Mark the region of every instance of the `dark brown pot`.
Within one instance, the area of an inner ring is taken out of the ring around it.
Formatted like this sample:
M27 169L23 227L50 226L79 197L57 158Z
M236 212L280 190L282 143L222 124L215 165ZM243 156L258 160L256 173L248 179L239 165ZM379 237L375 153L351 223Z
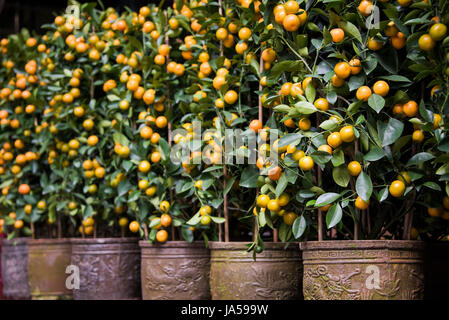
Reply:
M303 255L304 270L303 283L304 299L309 300L418 300L423 299L424 289L424 243L420 241L409 241L367 240L365 241L321 241L305 242L300 244Z
M205 246L204 242L198 242L190 243L182 241L171 241L164 244L152 244L147 241L140 241L141 251L141 263L142 297L145 300L203 300L210 299L209 277L210 267L210 251Z
M73 296L75 300L123 300L140 299L140 251L137 238L99 238L97 239L72 239L72 265L79 266L80 284L79 289L73 289Z
M73 292L66 287L66 279L70 275L66 274L66 269L71 263L71 246L70 239L39 239L35 240L29 240L28 245L28 278L32 299L70 299Z
M262 253L257 254L256 261L254 261L252 252L248 253L246 243L242 242L210 242L211 256L211 264L210 283L212 300L274 300L297 299L301 299L301 287L302 265L300 255L297 244L292 243L284 250L286 243L265 243L265 249Z
M425 269L426 280L425 283L425 299L440 300L445 300L449 299L449 242L439 242L437 243L429 243L426 248Z
M27 238L17 238L9 240L2 239L2 252L1 254L3 295L4 299L30 299L30 290L28 282L27 265L28 249L27 242L30 240Z

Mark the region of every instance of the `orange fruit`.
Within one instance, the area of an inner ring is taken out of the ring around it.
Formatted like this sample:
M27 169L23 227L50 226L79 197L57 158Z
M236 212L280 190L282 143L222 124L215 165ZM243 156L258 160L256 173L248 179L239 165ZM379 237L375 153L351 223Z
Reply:
M352 126L348 125L349 126L345 126L339 131L342 141L348 143L354 141L355 137L355 134Z
M335 28L331 30L330 29L330 33L332 37L333 42L338 43L343 41L345 34L343 29L339 28Z
M351 161L348 165L347 167L349 172L351 176L358 176L360 173L362 169L360 163L357 161Z
M224 96L224 101L228 104L233 104L237 101L238 97L238 96L237 92L233 90L230 90L226 92Z
M447 33L447 26L441 23L435 23L430 29L429 33L431 38L435 41L440 41L444 39Z
M327 111L329 108L329 104L327 100L328 99L323 98L319 98L314 102L314 106L318 109L322 111Z
M332 154L332 147L326 144L322 144L324 145L319 146L317 150L320 151L326 152L330 154Z
M162 213L160 220L161 218L161 222L160 222L163 227L169 227L171 224L172 223L172 219L170 215L165 213L163 215Z
M394 48L398 50L402 49L406 44L406 37L402 32L398 32L396 35L396 36L390 38L390 40Z
M159 230L156 234L156 240L161 243L162 243L166 242L168 238L168 234L166 230Z
M298 16L294 14L289 14L284 18L282 23L285 30L288 31L292 32L298 30L299 27L301 22Z
M308 171L312 169L314 165L314 160L309 156L303 156L299 161L299 167L304 171Z
M374 93L384 97L388 94L389 90L389 86L387 82L380 80L382 81L378 81L374 84L373 89Z
M138 166L138 170L143 173L146 173L150 171L151 166L149 162L150 161L144 160L140 162Z
M412 135L412 140L415 142L420 143L424 141L424 134L422 130L415 130Z
M341 136L339 132L333 132L328 136L327 141L328 145L332 147L332 148L336 148L340 146L342 143L343 142Z
M370 201L368 200L367 202L363 200L359 195L356 199L355 204L356 208L360 209L361 210L366 210L369 206Z
M276 181L279 179L282 172L281 168L279 166L275 166L277 167L271 168L268 172L268 176L271 180Z
M296 213L292 212L289 212L283 215L283 219L284 223L291 226L294 222L298 216Z
M359 5L358 8L359 12L365 17L370 15L372 11L373 6L371 1L363 0L362 0Z
M340 78L336 75L333 75L331 79L332 86L333 86L337 88L342 87L344 85L345 81L345 80Z
M435 47L436 43L429 34L424 34L419 38L418 43L419 47L423 50L425 51L429 51L433 49Z
M257 133L258 131L262 129L262 122L259 120L257 119L255 119L251 121L249 127L251 130Z
M30 191L30 186L27 184L21 184L18 189L19 193L23 195L25 195L29 193Z
M338 62L334 68L334 71L338 78L339 77L341 79L345 79L349 77L351 74L351 70L350 65L346 62Z
M311 122L310 119L306 118L301 118L298 125L300 129L304 131L308 131L309 130L311 126Z
M383 42L375 39L371 37L368 41L368 48L373 51L377 51L383 48Z
M402 109L405 114L409 117L413 117L417 115L418 113L418 104L414 101L412 100L403 105Z
M361 61L359 59L355 58L350 60L349 64L351 72L352 75L356 75L360 73L362 69L361 65Z
M389 187L389 193L394 197L400 197L404 194L405 188L405 183L399 180L394 180Z
M266 62L272 63L276 58L276 52L271 48L267 48L262 51L262 59Z
M368 100L372 93L371 89L367 86L363 86L357 89L356 96L358 100L368 101Z

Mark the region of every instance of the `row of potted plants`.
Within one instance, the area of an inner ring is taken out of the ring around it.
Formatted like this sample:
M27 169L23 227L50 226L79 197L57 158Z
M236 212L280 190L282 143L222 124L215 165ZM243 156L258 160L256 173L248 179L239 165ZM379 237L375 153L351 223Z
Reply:
M0 188L0 233L7 234L2 253L2 270L5 295L42 297L71 295L66 285L66 266L79 267L80 288L74 290L74 299L104 298L185 299L296 299L303 293L305 299L423 299L424 284L434 283L435 276L424 282L425 252L438 252L434 241L447 242L449 221L448 110L447 2L443 1L343 1L319 2L221 1L217 2L177 0L168 6L154 4L122 12L91 3L70 5L66 13L43 27L45 35L30 35L27 29L1 40L0 99ZM58 278L51 282L47 270L58 264ZM426 251L423 239L432 246ZM302 261L297 243L301 241ZM52 254L60 259L55 265Z

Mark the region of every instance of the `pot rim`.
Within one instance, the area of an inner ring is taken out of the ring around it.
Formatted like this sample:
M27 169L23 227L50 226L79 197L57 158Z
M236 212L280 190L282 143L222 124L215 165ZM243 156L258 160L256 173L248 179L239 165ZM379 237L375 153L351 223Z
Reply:
M17 238L13 238L9 240L6 239L8 238L4 238L0 239L1 241L2 246L14 245L15 242L17 245L28 244L31 239L30 237L19 237Z
M243 241L236 242L227 242L209 241L209 248L212 250L247 250L247 245L251 242L241 242ZM298 246L298 242L289 242L291 243L283 242L264 242L265 250L297 250ZM285 247L288 243L288 247L286 249Z
M325 241L308 241L299 243L300 250L306 251L319 250L350 250L373 249L403 249L424 250L426 244L424 241L416 240L327 240Z
M142 248L156 248L160 249L179 248L200 248L209 249L206 245L204 241L197 240L190 243L186 241L168 241L164 243L151 243L147 240L140 240L138 245Z
M69 238L44 238L40 239L31 239L28 241L28 245L33 246L43 245L69 244L71 243L71 239Z
M114 238L110 237L111 238L84 238L86 239L78 238L70 238L70 243L74 245L79 244L99 244L118 243L137 243L139 239L140 238L134 237L127 237L123 238L119 237Z

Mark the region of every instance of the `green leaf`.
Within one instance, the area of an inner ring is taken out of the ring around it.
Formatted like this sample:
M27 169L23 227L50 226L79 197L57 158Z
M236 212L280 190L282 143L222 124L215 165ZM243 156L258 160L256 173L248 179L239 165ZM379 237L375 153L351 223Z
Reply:
M338 167L343 164L345 163L344 154L343 150L340 149L340 150L333 152L332 158L331 160L334 167Z
M378 113L382 110L385 105L385 101L384 98L379 95L375 94L373 94L369 97L368 101L368 105L374 110Z
M375 161L379 160L385 156L385 151L381 148L375 146L370 149L370 150L365 156L364 154L364 159L368 161Z
M346 34L357 40L361 43L363 43L362 38L360 32L356 26L350 22L348 21L340 21L339 23L338 21L338 26L345 31L345 35Z
M277 106L272 109L276 112L287 113L292 109L290 106L283 104L281 104Z
M211 220L216 223L223 223L225 222L225 218L221 217L219 217L211 216Z
M118 143L123 146L129 146L130 142L129 141L126 137L126 136L119 132L115 132L113 135L113 138L114 142Z
M388 187L386 187L382 189L378 194L378 198L379 202L382 202L387 199L389 194Z
M290 145L297 145L301 140L303 136L302 134L298 133L290 133L286 135L279 139L278 146L278 148Z
M326 193L321 195L317 198L317 199L315 203L315 207L320 207L324 206L333 202L341 197L341 195L337 193Z
M377 123L379 137L382 143L382 147L387 146L393 143L399 138L401 137L404 128L404 124L400 121L393 118L389 118L391 119L386 123L379 121Z
M325 130L332 130L338 126L338 122L334 119L329 119L331 120L326 120L321 123L319 127Z
M359 196L365 201L367 201L370 199L373 189L371 178L370 178L363 170L359 175L356 182L356 191Z
M409 167L414 165L418 165L422 163L435 158L436 157L431 154L426 152L423 152L416 154L410 158L406 165L406 167Z
M259 176L259 170L257 169L253 166L248 166L243 170L241 178L239 185L242 187L247 188L256 188L257 186L257 180Z
M317 110L315 106L311 103L306 101L299 101L294 105L296 110L301 114L305 114L304 115L315 113Z
M339 223L341 221L343 213L342 209L338 203L331 206L326 215L326 222L328 229L332 228L333 227Z
M305 219L302 214L301 216L297 217L294 222L292 226L292 232L295 239L299 239L303 234L305 230L307 225L306 223L306 219Z
M336 183L340 186L343 187L347 187L349 183L350 179L350 176L349 171L348 171L346 166L343 165L333 168L332 175L335 182Z
M431 189L438 191L442 191L440 186L437 183L433 182L429 182L431 181L423 183L423 186L425 186Z
M279 197L284 191L287 186L288 182L286 178L286 175L284 171L277 182L277 183L275 191L276 197Z

